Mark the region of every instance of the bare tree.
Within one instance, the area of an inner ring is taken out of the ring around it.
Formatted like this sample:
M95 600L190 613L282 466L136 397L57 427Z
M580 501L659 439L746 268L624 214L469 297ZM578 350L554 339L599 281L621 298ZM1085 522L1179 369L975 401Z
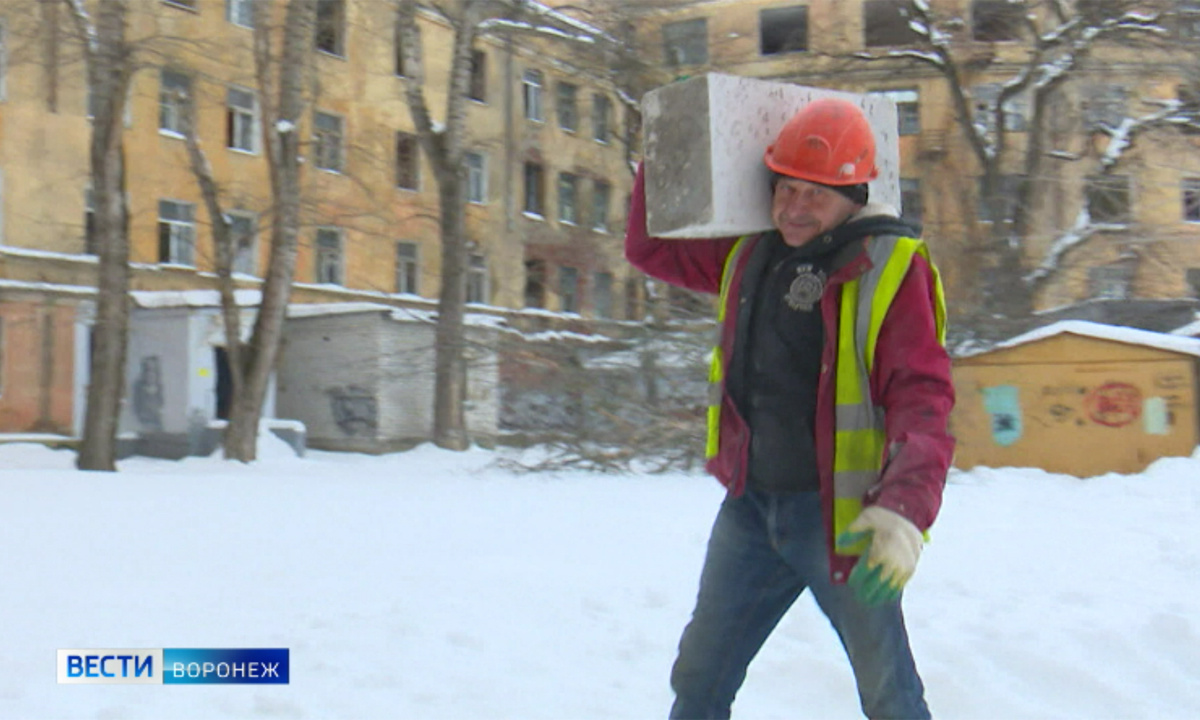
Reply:
M1099 125L1096 130L1108 137L1107 149L1096 158L1086 158L1056 146L1051 121L1069 83L1104 73L1107 66L1101 48L1169 48L1173 2L1138 2L1127 0L1069 3L1062 1L1018 0L990 5L987 31L980 37L979 21L935 9L929 0L913 0L905 6L914 42L903 48L854 54L859 61L903 61L934 70L946 82L959 128L981 173L980 195L987 217L996 219L977 251L982 255L980 312L991 317L1020 318L1031 312L1034 292L1058 271L1060 258L1070 249L1103 232L1130 230L1129 222L1105 220L1101 212L1092 212L1089 196L1071 226L1059 228L1045 255L1029 269L1038 198L1046 196L1048 164L1065 161L1094 163L1092 175L1109 175L1140 136L1165 127L1200 127L1196 109L1178 101L1155 101L1152 112ZM996 54L992 43L999 38L1018 45L1020 53ZM1021 127L1012 126L1012 108L1017 102L1028 106ZM978 84L983 79L995 92L983 93ZM1005 182L1007 174L1022 179L1016 184ZM1024 143L1013 142L1017 132L1024 134Z
M481 32L518 32L570 40L595 40L579 23L561 23L562 17L539 3L522 0L463 0L452 13L436 5L431 6L454 30L444 122L435 121L425 95L426 77L417 24L418 4L415 0L399 0L397 22L405 65L405 95L421 147L432 163L438 188L442 270L436 341L434 417L433 440L439 447L464 451L470 443L464 413L467 382L466 343L464 329L466 286L467 240L464 227L466 197L463 159L468 130L466 120L474 41Z
M90 146L90 170L95 209L95 224L99 261L97 308L92 336L86 414L77 465L80 469L115 471L117 433L124 382L129 320L128 294L129 274L128 210L125 203L124 132L123 117L128 88L136 68L134 47L128 39L129 0L96 0L94 17L89 14L82 0L67 0L74 26L81 39L87 65L88 83L95 99Z

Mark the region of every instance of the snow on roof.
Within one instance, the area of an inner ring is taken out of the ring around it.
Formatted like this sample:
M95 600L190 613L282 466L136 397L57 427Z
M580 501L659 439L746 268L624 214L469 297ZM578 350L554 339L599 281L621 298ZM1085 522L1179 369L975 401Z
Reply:
M1190 337L1195 337L1200 336L1200 317L1198 317L1191 322L1169 332L1172 335Z
M50 292L64 294L71 294L91 296L96 294L96 289L88 286L69 285L41 282L35 282L4 279L0 279L0 289L25 290L41 292Z
M1128 327L1076 320L1064 320L1034 330L1015 337L984 350L964 354L959 357L969 357L1026 344L1062 334L1072 334L1153 348L1200 357L1200 339L1191 338Z
M361 302L337 302L333 303L301 303L288 305L288 318L301 318L375 312L388 313L392 319L402 321L414 321L432 323L436 322L436 311L422 309L399 307L381 303ZM507 326L504 318L496 315L480 313L467 313L464 317L464 324L474 327L491 327L502 328Z
M142 308L217 307L221 305L220 295L217 290L205 289L195 289L193 290L167 291L131 291L130 295L137 306ZM261 297L261 291L252 289L235 290L235 301L239 307L253 307L259 304Z

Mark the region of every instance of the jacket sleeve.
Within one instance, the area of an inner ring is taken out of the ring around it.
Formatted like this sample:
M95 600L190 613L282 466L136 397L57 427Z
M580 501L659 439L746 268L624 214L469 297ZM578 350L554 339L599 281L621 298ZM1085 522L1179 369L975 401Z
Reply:
M880 482L867 497L867 501L898 512L924 531L932 525L940 508L946 477L952 461L955 442L948 429L949 416L955 400L949 355L938 340L934 316L934 287L930 270L923 257L916 256L888 312L877 340L872 385L876 403L886 410L887 447Z
M632 194L625 240L626 257L632 265L648 275L674 285L701 292L719 293L724 263L736 238L700 239L662 239L649 236L647 228L644 185L644 165L639 165Z

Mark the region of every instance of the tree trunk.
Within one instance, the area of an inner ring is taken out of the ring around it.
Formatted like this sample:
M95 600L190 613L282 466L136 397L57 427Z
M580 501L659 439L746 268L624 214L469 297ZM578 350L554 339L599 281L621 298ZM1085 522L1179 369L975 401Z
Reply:
M464 406L467 388L466 350L464 320L466 296L466 251L460 182L457 175L447 172L439 179L440 223L442 246L442 280L435 340L435 393L433 438L436 445L442 448L461 451L467 449L469 441L465 420Z
M225 458L248 462L256 458L258 427L270 381L278 359L297 258L300 217L300 149L297 131L305 105L306 82L313 42L316 0L290 0L285 11L282 52L278 62L278 100L268 101L269 91L275 85L268 80L271 73L267 13L261 4L255 8L255 48L256 70L264 101L264 135L273 196L273 210L270 260L252 336L246 348L242 364L244 385L234 396L224 440Z
M99 240L98 299L91 344L90 375L82 440L76 462L79 469L115 471L117 433L124 386L129 317L128 295L130 271L123 147L123 122L124 102L132 60L125 38L126 9L122 0L101 0L96 7L95 45L89 51L88 80L93 91L99 94L93 125L90 149L91 179L94 194L97 236Z

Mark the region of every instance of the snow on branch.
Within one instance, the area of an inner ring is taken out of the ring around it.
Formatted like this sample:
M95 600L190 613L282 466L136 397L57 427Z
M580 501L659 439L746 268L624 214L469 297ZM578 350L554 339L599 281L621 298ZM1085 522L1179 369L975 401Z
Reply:
M1101 167L1108 168L1117 163L1125 151L1132 145L1134 137L1140 133L1167 124L1187 124L1195 122L1195 118L1185 114L1176 115L1182 104L1175 100L1156 101L1163 105L1162 109L1139 118L1125 118L1117 128L1102 125L1102 129L1111 139L1100 161Z
M1039 266L1024 276L1024 281L1031 285L1043 280L1058 269L1060 260L1070 250L1086 241L1096 233L1106 231L1119 231L1128 230L1129 226L1123 223L1094 223L1086 206L1080 210L1073 226L1053 243Z
M95 26L91 18L84 5L84 0L67 0L70 6L76 22L80 30L84 34L90 52L95 53L99 51L99 40Z
M527 22L510 20L501 18L491 18L480 23L477 29L481 32L486 32L495 29L503 29L549 36L559 39L564 39L587 43L595 43L595 36L574 34L554 27L543 25L535 25Z

